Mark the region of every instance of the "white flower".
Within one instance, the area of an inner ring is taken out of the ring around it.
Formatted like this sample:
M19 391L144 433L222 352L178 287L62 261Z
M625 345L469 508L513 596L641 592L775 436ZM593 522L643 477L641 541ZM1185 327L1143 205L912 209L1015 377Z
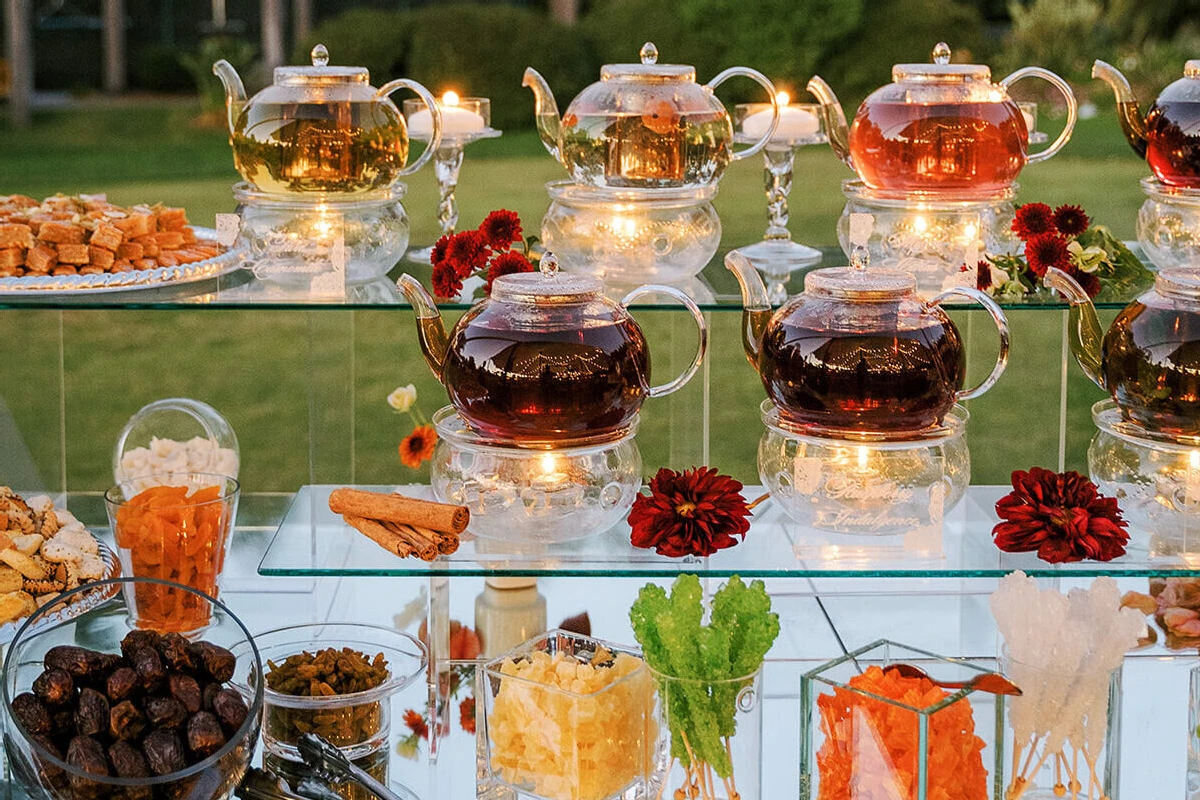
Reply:
M1067 246L1072 260L1076 267L1085 272L1092 273L1098 270L1101 266L1109 263L1108 254L1103 248L1095 246L1084 249L1078 242L1073 240Z
M417 397L417 392L413 383L403 387L399 387L388 395L387 401L390 406L397 411L402 412L407 412L415 402Z

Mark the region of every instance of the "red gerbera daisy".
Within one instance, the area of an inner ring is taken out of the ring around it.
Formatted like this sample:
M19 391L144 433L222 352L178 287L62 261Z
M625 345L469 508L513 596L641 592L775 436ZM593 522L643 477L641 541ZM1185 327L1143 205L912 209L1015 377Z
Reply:
M475 734L476 730L476 702L474 696L470 696L461 701L459 706L460 720L460 726L467 734Z
M1053 219L1058 232L1065 236L1071 237L1080 235L1086 231L1090 224L1090 219L1079 205L1060 205L1053 211Z
M1018 470L1011 473L1014 491L997 502L996 511L1002 521L993 528L994 541L999 548L1007 552L1036 552L1039 558L1050 563L1074 562L1086 559L1109 561L1124 554L1129 537L1117 500L1101 495L1090 480L1073 470L1061 474L1033 466L1028 472Z
M487 240L483 234L476 230L470 230L453 235L446 247L446 260L452 264L460 278L466 278L474 272L485 267L490 254Z
M1025 248L1025 257L1031 272L1040 279L1049 267L1054 267L1068 272L1072 268L1067 239L1055 233L1049 233L1035 236L1027 241Z
M432 283L435 295L445 298L452 298L457 296L463 288L463 282L454 265L448 260L443 260L434 266L432 277Z
M405 711L403 720L406 727L408 727L412 734L421 738L428 738L428 726L424 718L420 713L413 709L409 709Z
M744 537L749 529L750 509L740 493L743 487L739 481L720 474L714 468L703 467L679 473L662 467L649 484L650 494L637 496L628 518L631 529L631 543L637 547L654 548L658 554L673 557L691 555L706 556L739 543L735 536Z
M980 291L987 291L992 285L991 266L989 262L985 260L979 260L976 265L976 288Z
M508 251L495 256L490 260L487 277L487 290L490 294L493 281L500 276L517 273L525 273L534 271L534 267L522 253L515 251Z
M521 240L523 232L518 214L509 210L501 209L489 213L479 227L479 231L493 249L500 250L507 249L512 242Z
M1030 203L1020 206L1017 210L1011 226L1013 231L1023 240L1028 241L1031 237L1056 231L1056 226L1051 208L1043 203Z
M398 448L399 458L404 465L414 469L418 468L427 460L432 458L435 446L438 438L435 429L429 425L422 425L416 427L400 444Z
M451 239L451 235L442 235L436 242L431 249L430 264L435 266L445 260L448 245Z

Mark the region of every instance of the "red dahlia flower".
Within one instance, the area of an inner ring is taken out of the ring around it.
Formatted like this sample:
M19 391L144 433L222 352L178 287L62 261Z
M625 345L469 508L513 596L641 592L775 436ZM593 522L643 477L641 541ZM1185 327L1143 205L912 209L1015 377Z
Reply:
M1012 473L1013 492L1000 499L996 505L996 512L1003 521L995 526L992 533L997 546L1005 552L1036 552L1039 558L1050 563L1074 562L1086 559L1109 561L1124 554L1129 535L1116 500L1101 495L1091 481L1073 470L1060 474L1033 466L1028 472L1018 470Z
M1085 232L1090 224L1090 219L1079 205L1059 205L1053 213L1054 224L1060 234L1069 237L1077 236Z
M992 285L991 264L985 260L979 260L976 266L976 288L980 291L987 291Z
M460 726L467 734L475 734L476 730L476 702L474 696L468 696L462 700L459 706L460 720Z
M1018 237L1025 241L1040 234L1052 233L1057 230L1052 209L1044 203L1030 203L1020 206L1017 210L1011 227Z
M744 537L749 529L750 510L740 493L744 485L733 478L719 474L715 468L702 467L679 473L662 467L649 484L650 494L637 496L628 518L631 529L631 543L637 547L654 548L657 554L673 557L691 555L706 556L739 543L735 536Z
M446 260L453 265L459 277L464 279L477 270L485 267L490 254L487 240L483 234L475 230L470 230L453 235L447 245L446 250Z
M479 231L492 248L498 250L505 250L515 241L520 241L523 233L518 213L505 209L501 209L489 213L479 227Z
M490 260L487 276L487 290L490 295L493 281L503 275L530 272L534 271L534 267L523 254L515 251L508 251L495 256Z
M432 283L435 295L444 298L456 298L463 288L463 282L452 262L447 259L435 264L432 275Z
M442 235L436 242L431 249L430 264L435 266L446 259L446 253L448 245L453 235Z
M1040 279L1049 267L1054 267L1069 272L1073 269L1068 248L1068 241L1063 237L1055 233L1036 235L1025 243L1025 256L1031 272Z

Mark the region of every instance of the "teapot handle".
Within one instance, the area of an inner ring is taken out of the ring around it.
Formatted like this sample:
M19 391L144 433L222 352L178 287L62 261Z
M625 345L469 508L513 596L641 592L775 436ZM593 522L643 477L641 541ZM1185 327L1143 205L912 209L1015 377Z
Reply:
M1077 101L1068 83L1058 75L1044 68L1030 66L1018 69L998 82L1007 90L1010 85L1024 78L1035 77L1046 81L1055 87L1064 97L1067 107L1067 119L1065 127L1056 140L1045 149L1037 153L1027 154L1027 163L1035 163L1046 160L1056 154L1070 139L1078 117Z
M991 316L997 328L1000 342L1000 348L995 365L987 377L972 389L958 391L955 397L956 401L973 399L985 393L995 384L1006 368L1010 349L1010 332L1004 312L996 302L987 294L975 288L959 286L947 289L930 300L927 307L937 306L954 294L962 296L982 306Z
M648 390L648 397L661 397L672 393L683 387L695 374L703 360L707 349L708 337L707 324L701 311L693 299L685 293L677 288L662 285L648 284L634 289L624 296L619 304L624 310L635 299L641 295L659 293L669 295L685 306L695 320L698 330L698 347L694 358L688 367L678 376L668 383L653 387Z
M427 163L440 146L442 137L442 115L436 101L429 91L421 84L409 79L395 79L377 90L376 94L377 100L386 98L399 89L408 88L420 97L430 111L431 117L431 137L427 145L419 158L399 172L398 176L408 176L417 171Z
M703 87L711 93L722 83L731 77L746 77L756 82L768 92L769 100L772 107L772 121L768 128L759 140L743 150L734 150L731 157L735 160L740 160L758 153L767 145L770 139L774 134L779 121L780 111L775 89L771 81L758 71L750 68L740 67L731 67L721 72Z

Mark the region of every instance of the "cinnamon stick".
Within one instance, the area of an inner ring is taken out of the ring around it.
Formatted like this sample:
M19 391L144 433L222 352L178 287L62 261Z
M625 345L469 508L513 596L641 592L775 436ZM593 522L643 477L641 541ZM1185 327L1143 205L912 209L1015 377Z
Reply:
M393 494L379 493L350 488L339 488L332 492L329 499L329 506L332 511L339 514L391 522L443 532L459 534L467 527L470 514L466 507L415 499Z
M417 556L423 560L428 561L434 560L438 554L438 547L435 539L425 538L410 526L388 521L382 519L381 524L389 531L413 547Z
M416 549L407 541L386 528L376 520L350 515L344 515L344 520L354 528L388 551L403 558L412 555Z

